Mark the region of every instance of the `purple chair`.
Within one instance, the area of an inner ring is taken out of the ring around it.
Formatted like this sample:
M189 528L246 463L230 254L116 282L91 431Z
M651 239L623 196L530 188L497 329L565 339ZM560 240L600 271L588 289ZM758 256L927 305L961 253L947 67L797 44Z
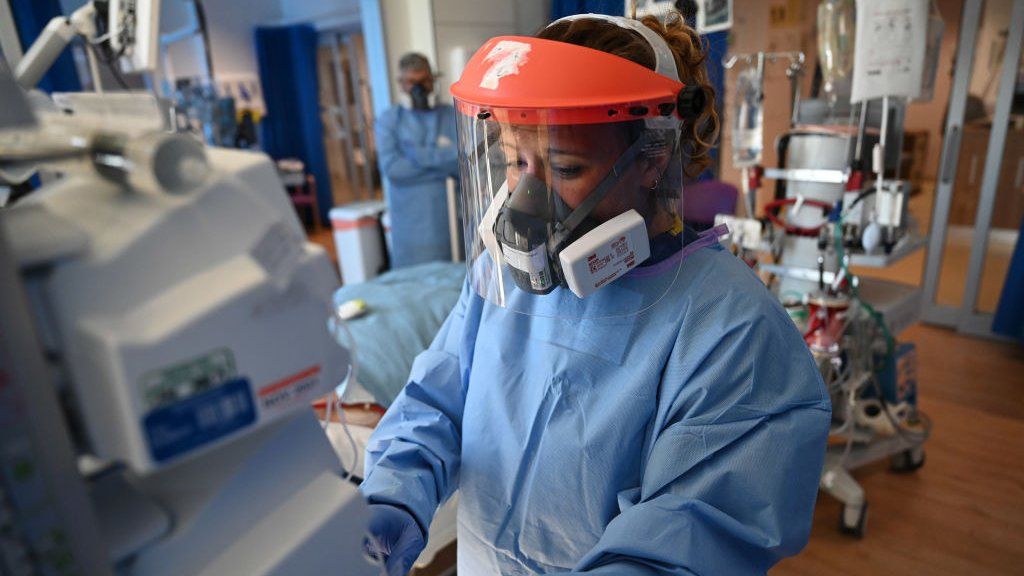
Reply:
M715 214L734 214L738 195L738 189L730 184L720 181L712 180L685 184L683 188L683 212L685 223L695 230L700 231L713 227Z

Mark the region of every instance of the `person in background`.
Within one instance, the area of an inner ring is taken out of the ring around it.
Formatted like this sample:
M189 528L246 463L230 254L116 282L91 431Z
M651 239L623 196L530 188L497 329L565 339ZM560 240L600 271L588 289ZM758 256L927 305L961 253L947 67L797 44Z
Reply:
M433 261L451 259L451 254L446 187L448 177L458 177L458 156L455 144L455 111L451 105L435 103L434 74L426 57L417 53L408 53L399 60L400 103L386 110L376 122L376 138L380 171L387 181L386 200L391 220L391 267L397 268Z

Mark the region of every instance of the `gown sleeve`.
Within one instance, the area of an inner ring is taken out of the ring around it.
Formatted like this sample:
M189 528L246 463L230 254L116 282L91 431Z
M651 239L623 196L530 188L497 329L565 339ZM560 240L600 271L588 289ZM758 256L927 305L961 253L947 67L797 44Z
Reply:
M449 497L456 488L461 453L461 427L476 324L474 311L478 311L480 300L466 284L458 301L429 348L415 359L408 382L379 423L368 444L366 453L365 478L359 489L370 503L395 505L406 509L414 516L425 533L439 504Z

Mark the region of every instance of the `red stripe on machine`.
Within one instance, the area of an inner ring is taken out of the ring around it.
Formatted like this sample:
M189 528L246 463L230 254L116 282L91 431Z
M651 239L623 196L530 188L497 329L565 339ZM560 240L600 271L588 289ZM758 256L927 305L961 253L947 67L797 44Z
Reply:
M261 388L258 393L258 397L263 397L281 390L299 381L319 373L321 368L320 365L316 365L295 374L287 377L279 381Z
M373 217L364 217L357 220L346 220L332 219L332 228L336 231L343 231L377 225L377 219Z

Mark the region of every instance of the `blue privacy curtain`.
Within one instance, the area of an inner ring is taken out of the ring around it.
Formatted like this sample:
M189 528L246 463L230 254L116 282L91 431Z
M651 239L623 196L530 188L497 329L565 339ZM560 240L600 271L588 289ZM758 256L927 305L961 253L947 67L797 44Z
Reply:
M9 0L23 52L26 52L52 18L64 15L59 0ZM37 87L46 92L64 92L81 91L82 87L75 68L74 60L68 48L61 55L42 79Z
M586 13L597 13L618 16L624 15L625 3L623 0L553 0L552 5L552 20L575 14Z
M304 24L288 26L257 27L255 33L256 52L267 115L262 121L262 148L273 159L296 158L304 162L307 171L315 177L317 186L317 199L322 223L328 223L328 211L334 205L323 142L316 59L317 55L317 33L312 25Z
M993 332L1024 342L1024 241L1024 219L1022 219L1020 231L1003 288L993 324Z

